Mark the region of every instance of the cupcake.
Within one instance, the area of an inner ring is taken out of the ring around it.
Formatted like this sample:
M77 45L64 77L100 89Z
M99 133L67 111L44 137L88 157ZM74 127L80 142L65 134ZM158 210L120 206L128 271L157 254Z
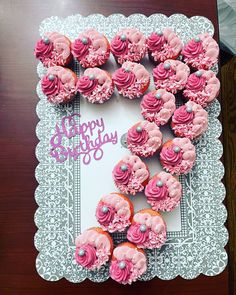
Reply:
M93 103L97 103L101 104L110 99L114 91L114 84L112 80L111 75L107 72L98 68L89 68L84 71L84 75L83 76L79 78L77 85L78 90L89 102Z
M144 188L148 181L149 177L149 172L148 168L144 162L137 156L133 155L127 155L120 161L116 164L113 170L112 175L115 183L117 187L122 193L135 195L137 193L143 191Z
M208 126L208 113L199 105L194 102L190 101L184 105L178 108L177 108L172 117L172 119L171 126L176 136L181 137L186 137L192 140L197 138L200 136L207 130Z
M90 29L78 35L77 39L72 43L71 47L71 51L73 55L78 61L84 68L101 66L101 65L105 64L109 57L110 53L110 45L106 37L102 34L98 32L94 29Z
M42 78L41 83L41 87L43 92L47 97L48 101L54 104L62 104L67 103L72 100L75 96L77 92L77 88L76 87L78 79L75 73L69 69L59 66L56 66L48 68L46 75Z
M160 248L166 241L166 225L164 220L161 215L157 212L151 209L144 209L139 211L135 214L133 218L132 223L127 232L127 239L138 247L148 249Z
M145 253L142 249L137 248L134 244L127 242L120 244L114 249L110 266L110 270L109 270L111 278L119 283L124 284L130 284L136 281L140 276L146 272L147 268L147 259Z
M172 60L168 59L164 63L160 63L157 67L153 69L153 73L154 81L156 89L163 88L175 94L176 93L184 88L187 82L188 77L190 73L190 71L189 67L180 61L178 60Z
M101 226L103 230L113 233L114 232L122 232L131 224L131 220L133 216L133 211L134 211L132 202L125 196L121 194L117 193L112 193L102 197L99 202L96 209L96 218L98 222Z
M176 59L179 55L182 49L183 45L181 40L180 39L171 28L166 28L163 30L158 30L157 32L153 32L147 39L147 44L149 56L153 61L158 63L164 61L167 59Z
M220 87L220 82L217 78L215 74L211 70L205 71L207 70L200 70L196 72L191 74L188 78L187 83L183 92L183 95L188 99L197 103L203 107L204 107L208 106L211 102L215 100L215 99L219 93Z
M115 85L119 93L120 94L127 98L132 99L139 97L146 91L148 87L150 82L150 78L149 73L145 68L144 66L140 64L127 61L127 62L123 63L122 67L117 70L114 72L112 77Z
M141 108L141 113L145 119L151 122L155 122L156 126L164 125L168 122L174 112L176 108L175 100L175 96L172 93L168 92L164 89L159 89L150 92L143 96L140 106Z
M162 134L159 129L159 128L155 123L147 121L142 121L137 123L128 130L127 137L127 145L130 151L134 154L138 156L145 157L149 157L151 156L158 151L161 146L162 142Z
M145 194L147 201L151 206L153 210L157 211L161 210L162 211L172 211L179 205L182 195L182 187L180 182L174 177L170 174L162 171L152 177L145 188Z
M208 70L218 62L219 51L219 47L217 43L208 33L203 33L205 34L200 34L198 35L194 38L189 41L184 47L182 51L183 59L184 62L190 66L196 69L203 69Z
M160 162L164 169L172 174L185 174L189 172L192 168L195 162L196 158L196 153L194 145L191 142L188 138L175 138L172 140L170 140L164 143L160 155Z
M113 244L112 239L109 234L98 227L94 227L89 229L85 231L76 238L75 243L76 246L75 257L76 262L82 266L90 270L100 269L110 259L113 248Z
M38 41L37 42L34 51L34 53L35 57L41 61L45 67L60 66L65 66L69 64L71 62L72 58L71 52L70 48L71 44L70 40L65 36L56 32L48 32Z
M138 30L134 28L127 28L117 33L111 42L111 51L119 64L123 64L125 61L138 62L144 57L147 51L146 40L145 36Z

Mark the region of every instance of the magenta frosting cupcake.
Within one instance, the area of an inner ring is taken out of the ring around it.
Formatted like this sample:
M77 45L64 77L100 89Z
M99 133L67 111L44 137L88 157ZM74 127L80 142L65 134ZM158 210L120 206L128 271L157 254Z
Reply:
M162 171L151 178L145 188L145 196L147 197L147 201L151 206L153 210L157 211L161 210L162 211L172 211L179 205L182 195L182 187L180 182L174 177L170 174Z
M141 192L144 188L148 181L149 177L149 172L148 168L144 162L137 156L133 155L127 155L120 161L116 164L113 170L112 175L115 183L118 188L122 193L135 195L137 192Z
M35 57L41 61L45 67L60 66L65 66L69 64L71 62L72 58L70 47L71 45L71 41L65 36L56 32L48 32L44 34L44 36L36 43L35 47L34 52Z
M155 123L147 121L142 121L137 123L128 130L127 137L127 145L130 151L134 154L143 157L149 157L151 156L158 151L161 146L162 142L162 134L158 127Z
M62 66L56 66L48 68L47 73L43 78L42 77L41 84L42 91L47 97L48 101L55 104L66 103L72 100L75 96L77 92L77 87L76 87L78 79L75 73L69 69L61 67Z
M147 43L149 55L154 62L162 62L166 60L167 59L176 59L179 55L182 49L183 45L181 40L180 39L171 28L165 28L165 29L154 32L147 38Z
M205 34L200 34L198 35L194 38L189 41L184 47L182 51L183 59L184 62L190 66L197 69L203 69L207 70L209 69L218 62L219 51L219 47L217 43L208 33L203 33Z
M127 28L117 33L111 42L111 50L114 56L118 63L123 64L125 61L138 62L144 57L147 51L146 40L145 36L138 30L134 28Z
M189 172L192 168L195 162L196 158L196 153L194 145L191 142L188 138L175 138L172 140L168 140L170 141L165 142L160 153L160 162L164 169L172 174L185 174Z
M123 63L122 67L117 70L114 72L112 77L115 85L119 93L120 94L127 98L132 99L139 97L146 91L148 87L150 82L150 78L149 73L145 68L143 65L137 63L127 61L127 62Z
M188 77L190 73L190 71L189 67L185 64L178 60L173 60L167 59L164 63L160 63L157 67L153 69L153 73L154 81L156 89L163 88L175 94L176 93L184 88L187 82Z
M199 70L196 72L191 74L188 78L187 83L183 92L183 95L188 99L197 103L203 107L205 107L209 105L212 101L214 101L219 93L220 87L220 82L214 73L210 70L206 71L207 70Z
M154 90L150 92L143 96L140 106L141 108L141 113L145 119L151 122L155 122L156 126L164 125L168 122L174 112L176 108L175 100L175 96L172 93L168 92L164 89L157 89L159 90Z
M135 214L133 218L132 223L127 232L127 239L131 242L137 245L137 247L150 249L159 248L166 242L166 237L167 231L165 222L161 215L157 212L151 209L144 209L139 211Z
M137 280L140 276L146 272L147 268L147 259L144 251L138 248L133 244L129 242L125 242L120 244L114 249L110 266L110 277L117 282L124 285L131 284Z
M184 105L176 109L172 118L171 126L176 136L182 137L186 137L192 140L199 137L200 136L207 130L208 126L208 113L199 105L194 102L190 101Z
M96 218L100 225L101 225L102 229L108 231L112 233L115 232L122 232L131 224L131 220L133 216L133 205L131 201L125 196L119 193L110 193L110 194L103 196L100 200L96 209Z
M101 65L105 64L108 59L110 55L110 45L106 37L102 34L98 32L94 29L89 29L84 32L78 35L77 39L72 43L71 47L71 51L73 55L84 68L101 66Z
M113 83L111 75L107 72L98 68L89 68L84 71L84 76L80 77L77 84L77 88L80 93L90 102L93 103L97 103L101 104L110 99L114 91L114 83Z
M108 262L111 256L113 249L113 244L112 239L109 234L98 227L94 227L89 229L85 231L76 238L75 243L76 247L75 258L76 262L82 266L90 270L94 270L99 269Z

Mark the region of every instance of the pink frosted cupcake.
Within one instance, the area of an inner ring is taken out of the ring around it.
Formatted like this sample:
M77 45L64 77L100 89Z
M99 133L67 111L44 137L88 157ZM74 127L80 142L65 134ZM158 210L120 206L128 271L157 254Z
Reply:
M190 73L190 71L189 67L180 61L176 60L172 60L168 59L164 63L160 63L157 67L153 69L153 73L154 81L156 89L163 88L175 94L176 93L184 88L187 82L188 77Z
M78 80L76 74L72 71L70 69L64 68L60 66L56 66L48 68L47 73L42 79L41 81L41 85L43 93L47 96L48 101L55 104L58 104L63 103L61 104L67 103L72 100L75 96L77 92L76 85Z
M159 248L166 242L166 233L167 231L165 222L161 215L157 212L151 209L144 209L137 212L133 217L132 224L129 228L127 232L127 239L131 242L137 245L137 247L150 249Z
M65 66L69 64L71 62L72 58L71 51L70 49L71 43L69 39L63 35L56 32L49 32L45 33L44 37L37 42L35 47L34 52L35 57L41 61L45 67L60 66Z
M172 174L185 174L189 172L192 168L195 162L196 158L196 153L194 145L191 142L188 138L175 138L172 140L170 140L164 143L160 155L160 162L164 169L166 170Z
M110 99L114 91L114 84L112 80L111 75L107 72L98 68L89 68L84 71L84 75L83 76L79 78L77 85L78 90L89 102L93 103L97 103L101 104Z
M218 62L219 51L219 47L217 43L208 33L203 33L205 34L200 34L195 37L195 38L190 40L184 47L182 51L183 59L185 63L194 68L199 69L203 69L207 70L209 69Z
M151 205L153 210L157 211L161 210L162 211L172 211L179 205L182 195L182 187L180 182L174 177L170 174L165 172L161 172L152 177L145 188L145 195L147 198L147 202Z
M137 156L133 155L127 155L120 161L116 165L113 170L112 175L115 183L118 188L122 193L135 195L137 192L141 192L144 188L148 181L149 177L149 172L148 168L144 162Z
M120 244L114 249L110 266L110 277L114 280L121 284L131 284L137 280L140 276L146 272L147 268L147 259L145 253L142 249L138 249L134 244L127 242Z
M75 243L76 246L75 259L77 263L90 270L94 270L100 268L108 262L111 256L113 249L113 244L112 239L109 234L98 227L94 227L89 229L85 231L76 238Z
M175 100L175 96L171 93L163 89L158 89L160 90L155 90L150 92L143 96L143 98L140 105L141 109L141 113L145 119L151 122L155 122L156 126L164 125L168 122L174 112L176 108Z
M109 57L110 53L110 45L106 37L102 34L98 32L94 29L89 29L79 35L77 39L72 43L71 47L71 51L73 55L84 68L101 66L101 65L105 64Z
M121 194L117 193L112 193L102 197L97 206L96 211L96 218L100 225L101 225L102 229L108 231L112 233L115 232L122 232L131 224L131 220L133 216L134 211L132 202L125 196Z
M199 137L200 136L207 130L208 126L208 113L199 105L194 102L190 101L184 105L176 109L172 118L171 126L176 136L182 137L186 137L192 140Z
M114 72L112 77L116 87L119 93L120 94L127 98L132 99L139 97L146 91L148 87L150 82L150 78L149 73L145 68L144 66L140 64L127 61L123 63L122 67L117 70Z
M162 134L160 131L158 126L154 123L147 121L142 121L137 123L128 130L127 137L127 144L130 151L134 154L143 157L149 157L151 156L158 151L161 146L162 142Z
M183 46L182 42L179 37L175 34L171 28L166 28L163 30L159 30L156 32L154 32L148 37L147 42L149 57L156 62L162 62L166 60L167 59L176 59L179 55L181 51Z
M114 56L118 63L123 64L125 61L138 62L144 57L147 51L146 40L145 36L138 30L134 28L126 28L128 29L124 29L116 34L116 36L112 39L111 44L111 50Z
M217 78L215 74L210 70L206 71L204 70L200 70L188 76L188 80L187 83L183 92L183 95L188 99L197 103L203 107L205 107L215 100L215 99L219 93L220 87L220 82Z

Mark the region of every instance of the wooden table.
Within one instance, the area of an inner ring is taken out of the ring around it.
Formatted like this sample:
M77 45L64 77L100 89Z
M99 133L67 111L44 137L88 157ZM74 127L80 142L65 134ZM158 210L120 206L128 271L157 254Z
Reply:
M218 38L218 29L216 1L212 0L192 0L186 1L182 0L136 1L87 0L81 1L73 0L57 1L27 0L21 1L1 0L1 61L0 76L1 80L0 97L0 144L1 148L0 159L1 170L0 175L1 195L0 202L0 294L5 295L72 294L103 294L107 292L114 295L122 293L127 294L147 292L152 291L159 295L175 293L179 295L190 294L224 295L228 293L228 269L218 276L212 277L200 276L196 279L189 281L179 278L169 281L154 279L149 282L139 282L130 286L122 286L110 280L101 284L97 284L87 281L80 284L72 284L65 280L53 283L44 281L37 273L35 267L35 260L37 253L34 247L33 241L36 230L33 219L37 206L34 200L34 192L37 185L34 174L37 161L34 154L37 141L35 134L35 127L38 120L34 110L38 99L35 92L35 88L38 80L36 73L36 63L33 56L33 48L38 36L38 27L42 19L52 15L65 16L78 13L85 15L93 13L100 13L107 15L114 13L121 13L128 15L135 13L142 13L149 15L158 12L168 15L175 13L182 13L188 16L201 15L208 17L216 27L216 38Z

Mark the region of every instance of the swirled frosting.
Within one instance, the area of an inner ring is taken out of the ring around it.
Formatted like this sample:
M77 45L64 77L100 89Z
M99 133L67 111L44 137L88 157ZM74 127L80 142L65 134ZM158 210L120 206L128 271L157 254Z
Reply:
M190 139L194 139L200 136L207 130L208 124L208 115L206 111L199 105L191 101L189 101L184 105L180 107L175 111L173 116L171 125L174 132L176 136L185 137L189 138Z
M153 73L154 81L156 89L163 88L175 94L177 91L181 90L185 87L190 71L189 67L180 61L176 60L167 60L163 63L160 63L157 67L153 69Z
M130 284L136 281L140 276L146 272L147 268L147 260L145 255L143 251L137 248L132 244L127 242L119 245L114 249L113 254L112 261L110 267L110 274L111 278L118 282L122 284Z
M132 203L130 203L126 197L121 195L122 194L115 193L111 193L111 194L103 196L98 204L96 211L96 217L98 221L103 229L113 233L114 232L119 231L117 232L122 232L130 225L133 212L133 208ZM106 208L108 209L104 210L104 207Z
M136 244L140 248L149 248L147 249L160 248L166 241L166 225L164 220L159 213L150 209L143 209L135 214L132 221L132 225L130 227L127 232L127 239L131 242Z
M144 183L148 180L149 176L149 172L147 167L143 161L137 156L131 155L126 155L114 168L112 174L115 183L118 188L122 193L135 195L137 192L141 192L144 188ZM123 171L121 170L123 165L127 167L128 168Z
M95 88L96 88L98 84L98 80L96 78L91 80L89 76L83 76L78 80L77 87L78 91L83 94L88 96L88 95L92 93Z
M180 182L174 177L170 174L165 172L161 172L154 176L153 176L151 180L150 180L145 188L145 195L147 198L147 202L151 205L153 210L157 211L161 210L162 211L171 211L175 209L177 205L179 205L181 197L182 197L182 187Z
M56 75L53 80L51 80L49 79L50 75L45 75L42 79L41 84L43 93L48 96L54 96L58 95L58 94L61 90L63 86L60 80Z
M128 147L132 153L138 155L138 156L147 157L153 155L160 147L162 143L162 134L160 131L158 126L154 123L147 121L141 121L129 129L127 135L127 143Z
M217 63L218 59L219 51L219 47L217 43L208 33L204 33L204 34L197 35L195 39L190 40L184 47L182 51L183 59L184 57L184 62L188 64L197 69L203 69L207 70L211 68L213 65Z
M175 100L175 96L171 93L163 89L156 90L154 90L143 96L143 98L140 104L141 109L141 113L145 119L151 122L156 122L154 123L158 126L166 124L169 120L174 112L176 108Z
M112 77L115 85L119 93L120 94L131 99L133 99L137 97L140 97L148 87L150 82L150 77L148 72L143 65L132 62L127 61L122 64L122 67L114 72Z
M179 55L182 49L182 43L179 37L169 28L165 28L163 31L157 32L159 33L154 32L149 36L147 40L147 44L149 52L154 60L154 61L158 62L162 62L166 60L167 59L176 59Z
M186 86L183 92L183 95L190 100L194 102L195 102L203 107L205 107L213 101L217 96L219 92L220 86L220 82L214 73L210 70L206 71L204 70L200 70L190 75L187 82Z
M104 64L108 59L110 54L110 46L108 41L104 35L99 33L94 29L89 29L84 32L78 35L77 39L73 42L71 47L73 56L75 57L84 68L100 66Z
M111 44L111 50L116 59L117 59L118 63L123 64L125 61L138 62L144 57L147 51L146 39L144 35L138 30L134 28L127 28L117 33L117 35L112 39Z
M85 231L76 238L75 243L76 247L76 251L75 256L76 262L89 269L92 270L98 269L108 261L111 254L112 248L111 239L108 238L108 234L104 232L99 228L92 228Z
M194 145L191 142L188 138L177 138L177 137L172 140L165 143L162 148L160 155L160 161L164 169L165 169L172 174L176 173L177 174L185 174L189 172L192 168L195 162L196 158L196 154Z

